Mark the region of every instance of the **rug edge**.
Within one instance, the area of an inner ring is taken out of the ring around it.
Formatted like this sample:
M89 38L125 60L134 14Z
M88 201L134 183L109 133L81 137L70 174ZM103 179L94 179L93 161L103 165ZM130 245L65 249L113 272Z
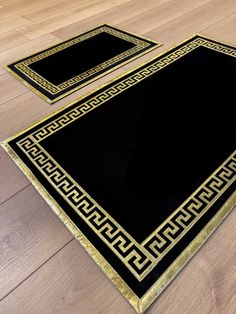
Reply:
M185 249L163 274L159 280L152 286L140 300L140 304L139 306L141 313L144 313L165 289L175 278L188 263L208 240L209 240L211 236L223 222L226 218L236 207L236 191L234 191L227 200L221 207L218 212L214 216L200 232Z
M50 195L20 158L5 140L0 145L4 150L11 158L18 167L29 181L44 200L45 200L49 207L56 215L66 228L79 243L80 243L87 253L94 261L107 277L119 291L123 296L130 304L138 314L141 314L140 307L140 299L132 290L121 277L114 269L109 263L99 252L79 229L75 225L53 198Z

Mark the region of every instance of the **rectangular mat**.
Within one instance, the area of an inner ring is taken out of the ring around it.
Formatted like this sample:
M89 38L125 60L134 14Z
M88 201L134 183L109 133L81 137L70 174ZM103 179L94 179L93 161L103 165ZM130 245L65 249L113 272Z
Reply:
M118 29L108 25L103 25L84 33L76 36L51 47L10 64L5 68L12 74L23 83L48 102L51 103L55 102L76 90L138 57L161 45L148 39Z
M235 94L234 78L236 74L236 48L199 36L194 37L78 100L6 141L2 145L45 199L65 225L81 243L102 269L134 307L138 313L143 313L165 287L186 263L233 207L236 201L235 187L236 171L236 139L235 116L232 110L233 101Z

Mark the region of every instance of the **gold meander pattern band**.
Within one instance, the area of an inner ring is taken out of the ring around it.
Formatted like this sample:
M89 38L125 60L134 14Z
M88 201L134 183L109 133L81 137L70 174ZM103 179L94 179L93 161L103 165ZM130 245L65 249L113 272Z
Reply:
M185 45L143 68L127 77L88 100L81 105L72 109L19 141L17 145L21 148L31 161L57 191L72 207L78 214L96 233L100 238L119 258L139 281L145 278L147 275L168 252L189 230L236 179L236 151L231 155L196 191L141 244L137 243L114 219L89 196L43 148L39 143L45 138L74 121L124 90L137 83L202 45L230 55L235 57L235 49L229 48L219 44L214 43L205 39L197 38L197 39Z
M52 94L56 94L59 92L63 91L67 88L72 86L86 78L90 77L95 74L102 70L107 68L118 62L123 60L128 57L133 55L137 52L150 45L151 44L143 40L109 27L107 26L102 26L95 30L83 35L77 37L69 41L58 46L41 53L24 61L19 62L15 66L17 69L36 83ZM112 35L134 44L134 47L94 67L64 82L58 85L55 85L44 78L37 73L28 66L33 63L34 63L50 56L56 53L68 48L85 40L95 36L102 32L106 32Z

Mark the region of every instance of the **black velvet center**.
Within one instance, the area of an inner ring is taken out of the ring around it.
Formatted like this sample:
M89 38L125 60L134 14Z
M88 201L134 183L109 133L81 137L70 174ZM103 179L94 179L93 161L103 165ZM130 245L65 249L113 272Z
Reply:
M50 82L56 85L58 85L90 69L135 46L135 44L114 36L107 33L103 32L70 47L29 65L30 68Z
M236 70L235 59L205 48L200 47L154 75L119 95L82 118L62 129L42 142L42 145L78 183L113 217L140 243L162 222L232 153L235 146L235 117L229 113L234 95L234 83L232 78Z

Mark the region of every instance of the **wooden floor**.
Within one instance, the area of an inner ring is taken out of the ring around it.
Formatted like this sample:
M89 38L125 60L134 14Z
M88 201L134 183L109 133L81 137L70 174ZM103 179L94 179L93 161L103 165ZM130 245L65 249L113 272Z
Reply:
M0 0L0 66L4 65L14 60L47 47L77 33L85 31L101 23L109 23L127 30L146 36L163 43L163 46L104 77L51 106L30 91L0 67L0 140L4 139L95 87L142 62L158 54L195 33L200 33L236 46L236 0L81 0ZM131 307L83 249L72 237L9 157L0 148L0 309L0 313L77 313L81 314L134 313ZM204 313L236 314L236 214L235 209L209 240L154 304L148 313L169 313L174 314Z

